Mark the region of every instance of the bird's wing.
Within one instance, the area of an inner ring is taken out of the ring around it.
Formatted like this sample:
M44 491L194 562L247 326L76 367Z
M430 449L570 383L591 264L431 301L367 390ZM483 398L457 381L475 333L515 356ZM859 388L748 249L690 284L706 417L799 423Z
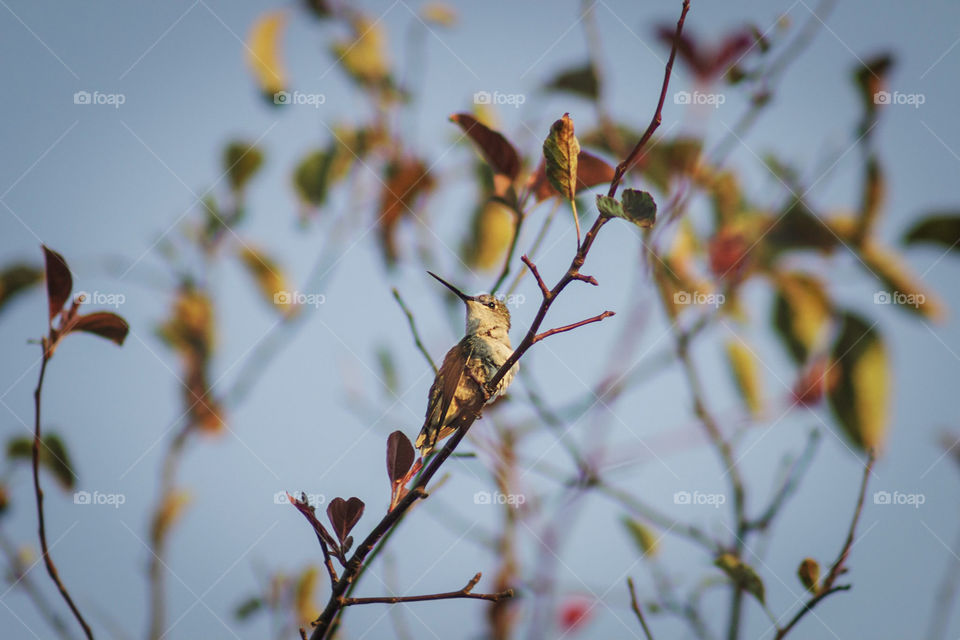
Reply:
M425 422L417 441L417 447L421 447L426 439L432 445L435 441L447 419L451 404L455 397L457 389L462 379L467 363L474 352L466 338L448 351L441 366L438 374L430 390Z

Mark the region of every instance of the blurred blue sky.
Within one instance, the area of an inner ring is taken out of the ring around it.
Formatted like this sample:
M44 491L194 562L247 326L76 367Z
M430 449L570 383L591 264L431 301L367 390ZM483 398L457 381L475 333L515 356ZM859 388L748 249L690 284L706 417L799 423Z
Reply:
M220 150L233 137L259 141L267 162L248 192L250 217L239 233L278 256L296 282L303 282L324 245L332 267L323 280L324 303L229 417L231 433L193 445L182 464L181 484L192 491L193 503L171 541L170 638L265 637L266 621L235 624L231 611L274 568L292 569L318 557L314 535L293 508L272 503L279 489L364 498L369 510L357 530L368 530L388 501L382 462L386 433L418 431L430 378L388 290L396 284L414 308L435 359L459 337L460 321L444 311L436 285L411 265L387 276L366 223L360 220L331 244L329 219L301 231L289 173L306 152L327 142L336 123L360 123L370 114L326 51L335 31L294 10L283 48L294 89L325 94L322 107L269 108L258 94L245 64L243 41L259 11L288 5L232 0L58 3L0 0L0 79L5 97L0 132L0 265L16 260L39 261L41 241L64 254L74 272L75 290L123 293L131 334L122 350L84 336L69 340L58 351L46 378L45 423L65 435L84 490L125 494L121 508L77 505L50 486L48 533L63 578L99 630L115 623L124 638L141 637L146 630L145 545L161 455L181 412L176 360L153 333L168 308L170 279L154 246L220 177ZM856 207L861 157L850 146L860 111L850 78L857 60L889 48L898 57L890 89L925 95L924 105L886 108L875 140L889 176L889 200L881 234L893 243L918 214L960 204L958 94L960 4L942 1L915 4L884 0L839 4L777 89L773 104L729 159L757 201L777 203L783 192L757 159L771 149L803 169L817 207L837 211ZM895 367L889 451L876 467L870 489L925 494L921 508L867 504L850 562L854 591L830 598L798 628L793 638L919 637L943 569L960 560L948 549L960 528L960 477L937 440L942 430L956 427L956 383L960 369L956 258L922 248L909 253L911 264L952 308L944 324L930 326L890 307L873 306L874 285L848 254L827 275L838 300L878 319ZM567 110L584 131L594 119L591 105L579 99L543 96L534 87L586 55L577 2L456 2L459 24L428 37L424 68L416 70L422 93L407 121L411 145L444 169L464 170L471 157L446 119L482 90L526 94L525 105L498 111L503 130L527 153L535 155L551 121ZM783 454L799 451L809 428L825 432L810 475L775 527L773 540L759 565L773 612L791 611L803 595L794 573L803 556L831 561L844 537L862 466L830 430L831 416L797 411L771 427L751 430L740 444L754 511L764 503ZM616 481L663 509L723 534L726 511L674 505L674 491L725 491L712 451L703 446L675 446L697 434L682 378L673 368L612 404L612 441L627 451L645 452L637 434L657 453ZM547 324L558 325L607 308L624 314L537 346L523 362L554 405L598 378L633 304L657 305L651 288L626 272L639 244L633 233L604 232L586 267L603 286L580 289L554 306ZM496 528L500 512L472 501L474 492L491 487L484 457L452 464L452 480L395 537L400 590L411 593L454 589L479 569L492 572L496 561L472 543L471 535ZM645 598L652 594L650 573L616 523L621 511L597 498L582 506L556 574L563 592L602 600L584 637L640 637L628 605L623 572L635 577ZM675 21L680 2L638 3L613 0L596 4L613 114L642 128L652 113L667 51L652 38L654 25ZM0 435L28 435L39 352L25 340L41 335L46 302L35 290L0 315ZM214 287L223 327L213 378L229 389L249 352L277 320L233 262L216 269ZM813 16L814 1L694 2L687 28L709 42L747 21L766 29L786 12L795 30ZM423 212L440 238L437 266L466 289L484 289L493 278L468 279L455 254L474 203L469 189L447 189ZM471 637L465 626L484 614L475 602L409 606L406 615L415 637ZM664 132L706 131L708 143L722 138L748 105L733 91L705 122L669 100L664 111ZM721 416L736 416L737 400L720 359L718 332L699 342L695 354L706 374L711 402ZM13 511L0 524L11 539L36 544L29 473L22 467L11 476ZM0 594L3 638L49 637L49 631L21 592ZM708 558L669 535L662 541L664 566L686 584L711 571ZM369 1L362 5L383 21L398 60L418 3ZM393 637L386 608L359 607L347 617L350 638ZM395 401L380 392L374 361L377 345L388 345L401 360L401 396ZM565 269L574 242L571 228L558 224L539 263L549 281ZM770 397L783 396L788 361L777 343L762 335L754 341L770 368L764 383ZM546 429L527 443L529 453L568 468L569 460ZM638 356L668 345L658 311L641 332ZM751 603L744 638L771 637L767 617ZM73 104L78 90L125 96L121 106ZM332 202L369 217L376 190ZM350 410L347 392L360 388L383 400L368 410ZM513 314L517 342L536 310L529 301ZM758 289L751 298L751 317L763 327L769 302ZM524 532L525 562L534 563L540 522ZM659 638L683 637L679 624L653 618ZM380 565L365 580L361 592L383 594ZM552 486L531 472L521 479L532 492ZM723 618L725 599L707 596L707 612ZM680 67L673 88L692 90L692 77ZM61 608L39 566L30 574ZM590 441L589 421L571 431L577 441ZM526 280L520 290L533 302L537 290ZM490 419L477 423L480 438L492 428ZM959 613L948 637L960 635Z

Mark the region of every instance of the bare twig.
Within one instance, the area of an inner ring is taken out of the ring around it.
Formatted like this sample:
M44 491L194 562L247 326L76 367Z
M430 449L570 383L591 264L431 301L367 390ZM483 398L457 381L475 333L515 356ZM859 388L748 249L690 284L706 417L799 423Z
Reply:
M875 460L875 454L871 453L865 466L858 497L855 509L844 545L816 593L810 600L803 605L786 626L778 629L774 640L780 640L786 636L800 620L822 600L833 593L850 589L851 585L833 586L838 577L846 571L846 561L855 540L856 528L862 512L869 479Z
M416 345L434 371L435 376L438 372L438 368L424 345L421 339L415 323L415 320L412 313L403 300L399 292L396 288L392 288L392 293L395 299L403 311L407 319Z
M46 535L43 502L44 495L40 485L39 470L39 456L42 443L41 424L41 403L43 383L48 362L53 352L53 345L49 338L45 337L40 341L43 352L38 382L34 394L35 413L34 436L32 450L32 468L34 488L38 518L38 533L43 559L48 573L88 639L92 640L94 636L91 629L79 610L59 576L57 569L50 555Z
M544 299L549 298L551 294L550 290L545 283L540 275L536 266L528 257L527 255L523 255L520 260L528 267L535 278L542 295Z
M803 452L789 467L786 472L783 481L771 500L770 504L759 517L747 523L748 529L763 531L768 528L786 501L795 493L801 479L809 467L820 439L818 431L811 431Z
M578 322L548 330L538 334L533 338L533 343L538 342L550 336L560 333L569 331L585 325L601 321L606 318L614 316L615 312L607 310L598 315Z
M15 545L0 531L0 547L9 565L9 573L12 582L11 587L16 586L26 594L41 615L55 630L58 637L68 640L73 637L69 630L65 621L57 613L42 592L33 581L28 572L29 567L25 566L23 562L18 556Z
M653 640L652 634L646 622L636 596L635 587L632 578L628 577L627 581L631 602L631 607L638 619L648 640Z
M478 572L461 590L449 592L411 596L396 596L353 598L341 598L340 603L343 607L348 606L367 604L390 604L429 601L449 599L478 599L496 602L500 600L513 597L514 591L510 589L497 593L473 593L472 590L479 581L482 574Z

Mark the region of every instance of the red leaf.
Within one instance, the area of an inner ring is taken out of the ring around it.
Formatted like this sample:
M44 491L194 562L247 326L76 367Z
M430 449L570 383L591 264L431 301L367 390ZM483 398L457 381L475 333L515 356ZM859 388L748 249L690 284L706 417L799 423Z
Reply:
M360 519L363 513L365 504L359 499L353 496L346 501L338 497L332 500L328 506L327 513L329 519L337 536L341 543L345 541L352 529Z
M700 81L708 81L721 74L754 45L756 39L747 28L725 35L717 47L702 47L687 33L682 34L678 43L677 56L686 63ZM657 28L657 36L666 46L672 46L675 35L675 26L665 25Z
M72 288L72 277L69 269L63 257L58 253L48 248L44 244L43 249L45 257L46 278L50 321L60 313L70 295Z
M386 461L388 476L392 484L397 482L403 479L412 465L414 461L415 454L413 446L407 436L402 431L395 431L388 436L387 447L387 454Z
M583 189L611 182L615 171L613 167L604 160L588 152L581 150L578 156L577 192ZM530 179L530 190L534 195L537 203L558 194L546 178L544 162L542 161Z
M126 321L118 315L108 312L97 312L79 316L71 327L71 330L85 331L102 337L112 341L118 345L122 345L129 331L129 327Z
M517 151L503 135L488 128L471 115L463 113L451 115L450 120L459 125L480 149L485 159L497 173L506 175L512 182L517 176L520 169L520 160Z

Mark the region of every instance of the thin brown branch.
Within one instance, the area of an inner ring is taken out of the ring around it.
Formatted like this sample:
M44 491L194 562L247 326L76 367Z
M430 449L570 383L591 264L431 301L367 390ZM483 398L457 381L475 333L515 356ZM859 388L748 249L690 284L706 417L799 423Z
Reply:
M44 495L40 485L39 470L39 455L42 442L41 423L41 403L43 383L47 366L52 353L51 339L45 338L40 342L43 353L38 382L34 394L35 413L34 436L32 450L32 466L33 480L38 518L38 533L43 559L48 573L88 639L92 640L94 636L88 624L77 607L60 577L50 554L46 535L43 502Z
M785 503L795 492L799 486L800 481L810 466L820 439L818 431L811 431L803 452L795 461L789 463L782 482L771 500L769 505L759 517L747 523L747 529L763 531L768 528Z
M550 336L560 333L569 331L585 325L601 321L606 318L614 316L615 312L607 310L602 313L595 316L578 322L548 330L538 334L533 338L533 343L538 342Z
M540 275L536 266L528 257L527 255L522 255L521 260L529 269L535 278L538 286L544 299L550 298L551 294L550 289L549 289Z
M647 640L653 640L653 637L644 617L636 596L635 587L632 578L628 577L627 579L627 583L630 595L631 604L631 608L637 617L646 636Z
M341 577L334 586L328 603L316 621L311 640L321 640L329 635L343 607L341 600L363 569L366 558L399 521L415 501L425 496L424 489L442 465L463 439L479 415L465 417L443 448L432 456L425 468L414 482L414 487L397 505L393 510L389 511L357 547L348 562ZM600 230L608 219L598 216L578 248L566 273L542 301L539 309L525 336L514 352L487 383L487 389L492 393L506 374L536 341L539 329L553 301L556 297L578 274ZM679 39L685 17L689 9L689 0L685 0L664 79L657 111L646 134L635 147L625 165L621 162L621 167L627 166L646 143L655 128L654 123L659 123ZM611 185L611 196L615 193L623 174L622 168Z
M392 288L392 294L406 316L416 346L423 355L434 371L435 376L438 372L438 368L421 340L419 333L416 327L415 320L412 313L403 300L396 288Z
M875 454L871 452L866 463L852 520L843 546L827 575L813 597L801 607L787 625L777 630L775 640L780 640L786 636L802 618L820 602L828 596L839 591L849 590L852 585L845 585L833 586L839 576L846 572L846 563L851 549L855 541L856 530L863 508L869 480L875 460Z
M670 55L665 67L664 78L656 110L652 119L644 133L625 160L617 165L608 193L609 198L615 196L621 180L636 161L641 151L661 124L662 118L662 112L677 51L685 19L690 7L690 0L684 0L680 16L678 20Z
M390 604L429 601L451 599L478 599L496 602L505 599L513 597L514 591L510 589L497 593L473 593L472 590L480 580L482 574L478 572L461 590L449 592L411 596L396 596L353 598L340 598L340 603L343 607L366 604Z

